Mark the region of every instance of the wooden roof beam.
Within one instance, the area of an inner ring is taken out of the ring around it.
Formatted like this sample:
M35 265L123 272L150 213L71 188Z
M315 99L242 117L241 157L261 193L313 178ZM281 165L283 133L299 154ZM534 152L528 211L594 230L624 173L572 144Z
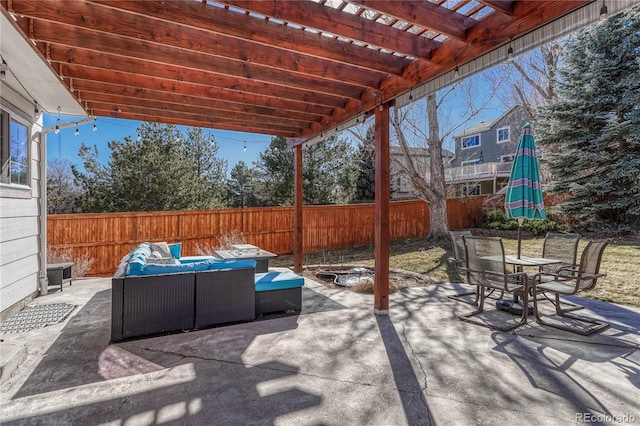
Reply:
M108 70L113 70L188 83L201 84L208 87L233 88L238 91L272 96L299 101L306 101L311 87L318 87L320 96L318 100L321 104L325 102L330 106L341 106L346 98L358 99L363 89L355 86L331 82L325 82L311 77L301 76L299 84L288 86L261 82L251 79L236 78L214 72L204 71L171 65L160 66L156 63L144 60L135 60L131 58L79 48L68 47L55 44L49 48L51 61Z
M476 0L482 4L488 6L501 13L509 15L513 14L513 1L509 0Z
M323 114L318 114L311 112L285 111L275 108L235 103L222 100L171 93L105 83L97 83L93 81L75 79L73 83L76 91L86 101L96 100L109 103L109 99L115 99L114 103L123 102L120 98L130 98L136 100L140 105L144 105L147 101L153 102L159 99L166 104L176 109L186 106L190 107L200 107L232 114L243 113L261 115L292 120L313 122L318 121L323 117L330 117L330 111Z
M238 115L221 114L198 108L192 108L187 112L178 112L169 109L160 102L153 103L147 102L144 106L125 103L119 103L103 102L87 100L87 105L89 110L99 110L104 111L109 110L120 113L141 114L156 116L161 116L191 119L195 117L206 117L206 120L212 121L245 123L248 121L257 125L274 130L289 132L296 132L303 127L307 127L308 123L300 123L284 121L280 122L268 117L253 115ZM126 98L123 100L127 101L131 98ZM264 126L267 122L269 126Z
M212 7L205 4L187 1L173 2L103 0L97 3L88 4L65 2L65 8L70 10L62 19L75 26L83 26L84 16L94 16L98 19L90 24L92 29L125 35L131 33L131 28L135 28L136 36L149 40L220 55L228 55L233 59L249 60L256 63L277 60L279 65L288 64L292 67L303 66L307 55L331 61L335 64L347 64L358 69L400 75L403 64L395 57L334 39L318 37L314 34L242 15L228 10ZM14 0L21 3L25 1L31 2L29 15L42 16L46 4L60 4L55 0ZM261 43L256 43L257 34L262 34Z
M97 116L121 119L162 123L195 127L202 127L224 130L272 135L277 134L287 137L293 137L298 133L278 130L268 125L263 125L256 123L248 124L241 122L235 122L211 120L205 120L200 116L188 117L151 115L135 113L121 112L110 110L94 110L93 114Z
M372 9L377 10L383 13L412 23L419 26L428 28L440 33L448 36L454 39L465 40L466 36L466 30L475 24L477 21L462 14L450 10L442 6L437 5L429 1L423 1L419 2L411 1L390 1L368 0L352 0L353 2Z
M402 68L410 62L390 55L383 55L389 66L381 66L382 70L374 71L316 57L307 56L233 39L228 40L211 33L194 33L186 27L180 27L168 35L165 21L145 24L157 29L140 32L140 36L135 35L138 28L131 29L131 24L120 22L132 19L123 11L117 20L103 16L97 16L103 24L93 26L86 17L75 10L60 14L39 5L43 2L36 1L33 8L31 2L19 1L21 13L29 12L28 17L41 19L33 24L35 40L56 42L60 44L72 45L165 63L220 72L234 76L239 75L287 85L286 76L296 73L318 75L325 70L321 78L358 85L365 87L375 83L388 74L401 75ZM381 63L369 49L358 49L367 54L365 61L372 67ZM60 24L70 25L69 29L61 32ZM67 8L78 2L64 2ZM25 19L22 24L23 28L29 27ZM137 5L140 2L118 2ZM287 69L286 73L279 72L283 68ZM141 2L148 5L157 2Z
M78 80L91 80L97 82L103 82L171 93L195 96L203 96L215 99L220 99L232 102L277 108L287 111L304 111L317 106L311 102L286 101L276 97L269 97L261 95L237 92L231 89L224 89L212 87L204 87L200 85L170 81L114 71L112 72L84 67L75 67L67 65L62 67L62 75L68 78L73 78L74 82Z
M438 47L440 43L423 37L416 37L412 34L387 25L323 5L308 1L246 0L220 0L223 3L295 24L374 45L401 54L423 59L429 59L431 50Z
M256 113L241 111L232 112L214 107L213 103L208 106L193 105L188 108L190 113L197 114L222 119L230 116L235 118L254 122L269 121L274 124L299 128L308 127L311 123L316 121L318 118L308 119L303 119L292 116L278 117ZM176 104L155 99L145 99L81 91L76 89L75 93L85 102L92 107L97 104L102 105L123 105L148 109L152 109L168 111L174 111L179 108Z

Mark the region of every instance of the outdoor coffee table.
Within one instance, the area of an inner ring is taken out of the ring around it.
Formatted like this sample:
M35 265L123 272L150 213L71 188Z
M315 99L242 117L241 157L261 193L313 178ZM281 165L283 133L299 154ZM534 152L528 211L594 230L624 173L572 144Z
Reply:
M73 263L63 263L47 264L47 272L48 286L60 286L60 289L62 292L63 284L68 282L71 286L72 276L72 269Z
M268 272L268 265L269 259L276 258L276 254L269 252L258 247L246 244L232 246L231 250L220 250L215 252L216 255L221 258L227 260L248 259L252 259L256 260L256 273L261 273Z

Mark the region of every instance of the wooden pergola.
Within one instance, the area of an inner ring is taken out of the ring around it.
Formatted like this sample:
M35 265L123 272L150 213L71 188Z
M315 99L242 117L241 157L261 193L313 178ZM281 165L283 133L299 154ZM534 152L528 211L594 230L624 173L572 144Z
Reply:
M56 74L88 115L222 129L287 137L295 151L295 215L294 248L296 272L302 270L302 146L362 120L368 114L375 114L376 180L375 258L376 262L375 309L379 314L388 311L389 242L389 109L398 98L406 97L462 67L501 49L510 54L518 40L553 22L588 7L601 7L592 0L249 0L212 1L208 0L147 1L101 0L0 0L3 11Z

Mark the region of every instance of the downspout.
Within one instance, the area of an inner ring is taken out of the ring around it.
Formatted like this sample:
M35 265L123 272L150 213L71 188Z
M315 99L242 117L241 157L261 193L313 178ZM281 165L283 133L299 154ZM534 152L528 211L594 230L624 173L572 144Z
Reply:
M46 146L47 138L47 134L55 130L55 126L51 126L41 130L39 138L40 142L39 152L40 156L40 181L38 210L39 220L39 292L40 296L48 294L47 261L47 175L46 171L47 159L47 151ZM68 123L59 125L59 129L86 124L94 121L94 117L88 117L78 122Z
M47 161L46 134L42 129L39 136L40 143L39 150L40 159L39 163L40 173L39 204L38 202L39 209L38 213L39 219L39 228L38 232L39 240L39 295L42 296L48 294L47 261L47 186L46 165Z

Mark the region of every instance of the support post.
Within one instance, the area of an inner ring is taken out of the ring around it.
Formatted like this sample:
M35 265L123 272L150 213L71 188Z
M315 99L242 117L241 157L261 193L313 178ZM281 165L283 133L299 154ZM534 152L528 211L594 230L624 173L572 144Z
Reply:
M388 315L389 307L389 268L390 246L389 220L390 176L389 117L389 102L375 108L375 254L374 299L374 311L376 315Z
M294 262L294 273L302 273L303 251L303 201L302 203L303 193L302 154L302 145L295 145L294 172L295 172L294 181L294 233L293 240Z

